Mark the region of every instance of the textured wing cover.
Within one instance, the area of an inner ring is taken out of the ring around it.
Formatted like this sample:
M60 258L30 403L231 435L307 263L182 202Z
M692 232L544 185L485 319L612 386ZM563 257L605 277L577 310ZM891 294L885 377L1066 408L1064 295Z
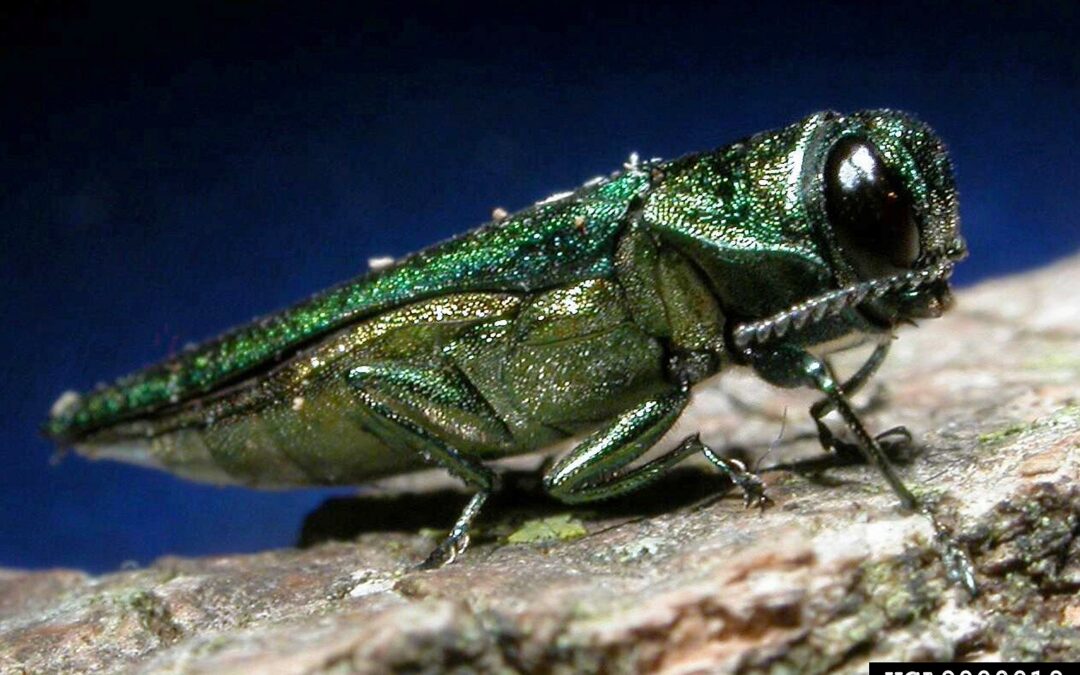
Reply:
M253 370L284 359L300 347L346 325L379 312L451 291L531 291L612 273L614 243L627 211L649 186L646 172L632 170L583 188L560 199L547 201L408 257L389 268L359 278L319 294L280 313L267 316L87 394L57 405L46 431L57 439L70 441L89 431L203 395L238 379Z

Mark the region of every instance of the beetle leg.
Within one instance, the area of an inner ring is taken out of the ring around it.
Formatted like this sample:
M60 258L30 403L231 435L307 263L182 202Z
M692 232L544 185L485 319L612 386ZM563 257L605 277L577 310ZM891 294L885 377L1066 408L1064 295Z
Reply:
M891 339L886 339L878 342L874 350L868 358L853 375L840 386L841 390L845 396L849 397L855 394L867 383L880 367L886 358L891 346ZM834 409L834 405L828 397L812 405L811 411L815 418L823 417Z
M700 452L743 490L747 505L764 506L768 501L763 492L761 481L738 462L719 457L694 434L686 438L677 446L659 457L640 466L621 473L622 469L646 452L668 431L682 412L689 399L689 387L681 387L664 397L648 401L624 413L611 425L588 437L555 464L543 479L545 488L553 497L570 504L608 499L637 489L655 480L685 458Z
M478 460L463 453L430 429L434 426L433 418L456 416L460 419L463 412L471 412L472 427L488 427L472 432L473 437L482 432L498 437L501 426L493 412L485 416L486 404L459 378L436 369L423 369L393 364L356 367L350 371L348 378L359 399L359 408L367 418L369 429L390 446L420 454L425 460L440 465L478 491L467 504L448 535L420 566L421 569L431 569L450 563L468 547L470 526L497 483L495 474Z
M748 470L742 462L733 458L725 458L716 454L713 449L701 441L698 434L694 434L683 440L682 445L689 444L696 446L711 463L731 480L743 493L744 502L747 507L757 507L763 509L773 502L764 492L764 486L760 478Z
M825 397L811 406L810 413L815 423L820 443L826 451L834 451L845 459L863 458L863 454L857 445L838 439L824 422L823 418L837 407L831 398ZM856 372L839 387L845 397L850 398L864 386L876 372L887 356L891 343L890 337L878 342L874 351ZM874 438L887 454L894 458L913 441L909 430L903 426L897 426L880 433Z
M869 435L825 362L809 354L804 354L803 371L809 383L823 393L832 406L841 416L856 440L856 446L870 463L875 466L884 477L905 508L919 512L930 519L935 531L935 540L943 559L947 574L952 580L961 584L974 596L977 592L973 565L967 554L940 524L932 510L920 501L903 483L896 474L876 438Z
M837 382L826 362L806 353L804 372L810 384L826 395L827 409L835 410L840 414L848 428L855 436L855 447L860 450L866 459L880 471L906 508L918 509L918 500L903 484L893 469L877 440L868 433L847 399L845 388ZM819 433L823 428L830 438L831 434L816 415L815 420L819 427ZM811 415L815 413L812 406ZM827 441L824 435L823 443Z

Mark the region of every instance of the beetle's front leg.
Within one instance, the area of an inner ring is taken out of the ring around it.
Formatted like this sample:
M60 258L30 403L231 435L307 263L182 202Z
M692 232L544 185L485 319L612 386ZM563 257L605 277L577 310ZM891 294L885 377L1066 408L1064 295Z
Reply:
M869 435L840 388L827 365L822 361L811 356L804 361L804 371L809 380L824 394L844 420L846 425L855 436L856 444L868 461L880 471L906 508L919 511L929 518L935 530L935 539L941 553L947 574L953 581L962 584L972 596L977 595L977 586L974 575L974 567L968 555L940 524L932 510L918 500L907 488L895 473L877 439Z
M819 440L823 448L828 451L833 451L848 460L865 460L863 454L857 445L838 439L822 419L836 408L832 398L827 397L812 405L810 412L816 426ZM886 337L879 341L873 352L855 373L839 387L845 398L849 398L859 391L874 375L884 361L891 345L891 337ZM912 443L912 435L905 426L896 426L876 435L875 439L889 457L894 458ZM822 359L827 365L829 360Z
M865 459L880 471L905 508L916 510L919 505L918 501L897 476L877 438L870 435L847 399L847 392L836 380L829 366L825 361L806 354L801 367L809 383L827 396L821 408L827 412L831 409L838 412L855 438L854 447L861 451ZM811 413L819 427L819 433L824 430L831 435L812 407Z
M459 375L445 370L390 363L366 365L354 368L348 373L348 381L355 389L359 404L356 409L365 419L365 425L386 444L404 451L418 453L427 461L437 464L478 490L465 507L448 535L419 567L425 569L440 567L453 561L468 546L470 526L496 485L496 475L478 460L465 454L441 437L450 434L447 429L438 430L440 422L444 428L448 420L458 441L481 439L485 445L510 443L509 434L490 408Z
M825 395L829 406L840 414L855 439L855 444L867 461L878 469L905 508L918 512L929 518L935 530L935 539L950 579L963 585L971 595L977 594L973 565L968 555L941 525L932 510L921 502L903 483L897 475L877 439L869 434L848 400L842 387L837 381L827 363L807 352L796 348L779 347L752 351L750 355L758 372L769 381L782 386L802 384L813 387Z
M694 434L686 438L676 447L650 462L624 472L619 472L651 448L672 426L689 401L689 388L683 385L662 397L647 401L624 413L611 425L591 435L556 463L544 477L544 487L552 496L566 503L578 503L608 499L637 489L655 480L687 457L700 452L743 491L747 505L763 506L768 503L760 480L737 461L723 458L715 453Z

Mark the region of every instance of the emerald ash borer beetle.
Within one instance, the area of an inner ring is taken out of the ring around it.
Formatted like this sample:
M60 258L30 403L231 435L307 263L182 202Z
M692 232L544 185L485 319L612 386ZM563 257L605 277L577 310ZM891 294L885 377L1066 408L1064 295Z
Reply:
M685 458L700 452L743 491L748 505L765 503L760 480L692 435L651 462L633 464L669 430L685 408L694 385L737 364L747 366L773 385L812 387L824 396L810 411L825 449L856 449L879 470L907 509L926 510L893 472L882 448L883 436L906 437L902 427L875 437L866 430L848 399L882 363L898 324L938 316L950 305L949 274L964 254L952 166L940 139L924 124L904 113L882 110L843 115L827 111L712 151L666 161L631 162L620 171L450 239L83 395L65 394L54 406L46 430L57 443L88 455L159 467L192 479L260 487L356 484L433 465L444 467L476 491L449 534L423 564L434 567L453 560L468 544L470 525L497 483L487 460L543 449L571 436L581 440L546 472L542 484L553 497L572 504L616 497L652 481ZM839 382L826 354L871 340L877 349L850 379ZM951 577L974 591L972 567L963 551L939 528L938 542ZM854 440L842 441L820 420L835 409Z

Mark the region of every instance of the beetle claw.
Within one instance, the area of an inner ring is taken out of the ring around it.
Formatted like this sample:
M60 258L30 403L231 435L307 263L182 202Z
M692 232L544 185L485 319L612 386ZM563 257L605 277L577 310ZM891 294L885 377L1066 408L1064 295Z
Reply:
M469 542L469 538L468 534L464 534L457 538L449 537L439 544L429 555L426 559L415 567L415 571L424 571L438 569L454 562L459 555L468 547Z
M744 504L747 509L756 507L762 511L775 502L764 493L764 486L761 480L752 474L746 474L744 478L738 483L743 492Z
M773 500L765 494L764 484L759 477L747 471L732 476L732 480L741 490L743 494L744 505L747 509L756 507L763 511L768 506L773 504Z

